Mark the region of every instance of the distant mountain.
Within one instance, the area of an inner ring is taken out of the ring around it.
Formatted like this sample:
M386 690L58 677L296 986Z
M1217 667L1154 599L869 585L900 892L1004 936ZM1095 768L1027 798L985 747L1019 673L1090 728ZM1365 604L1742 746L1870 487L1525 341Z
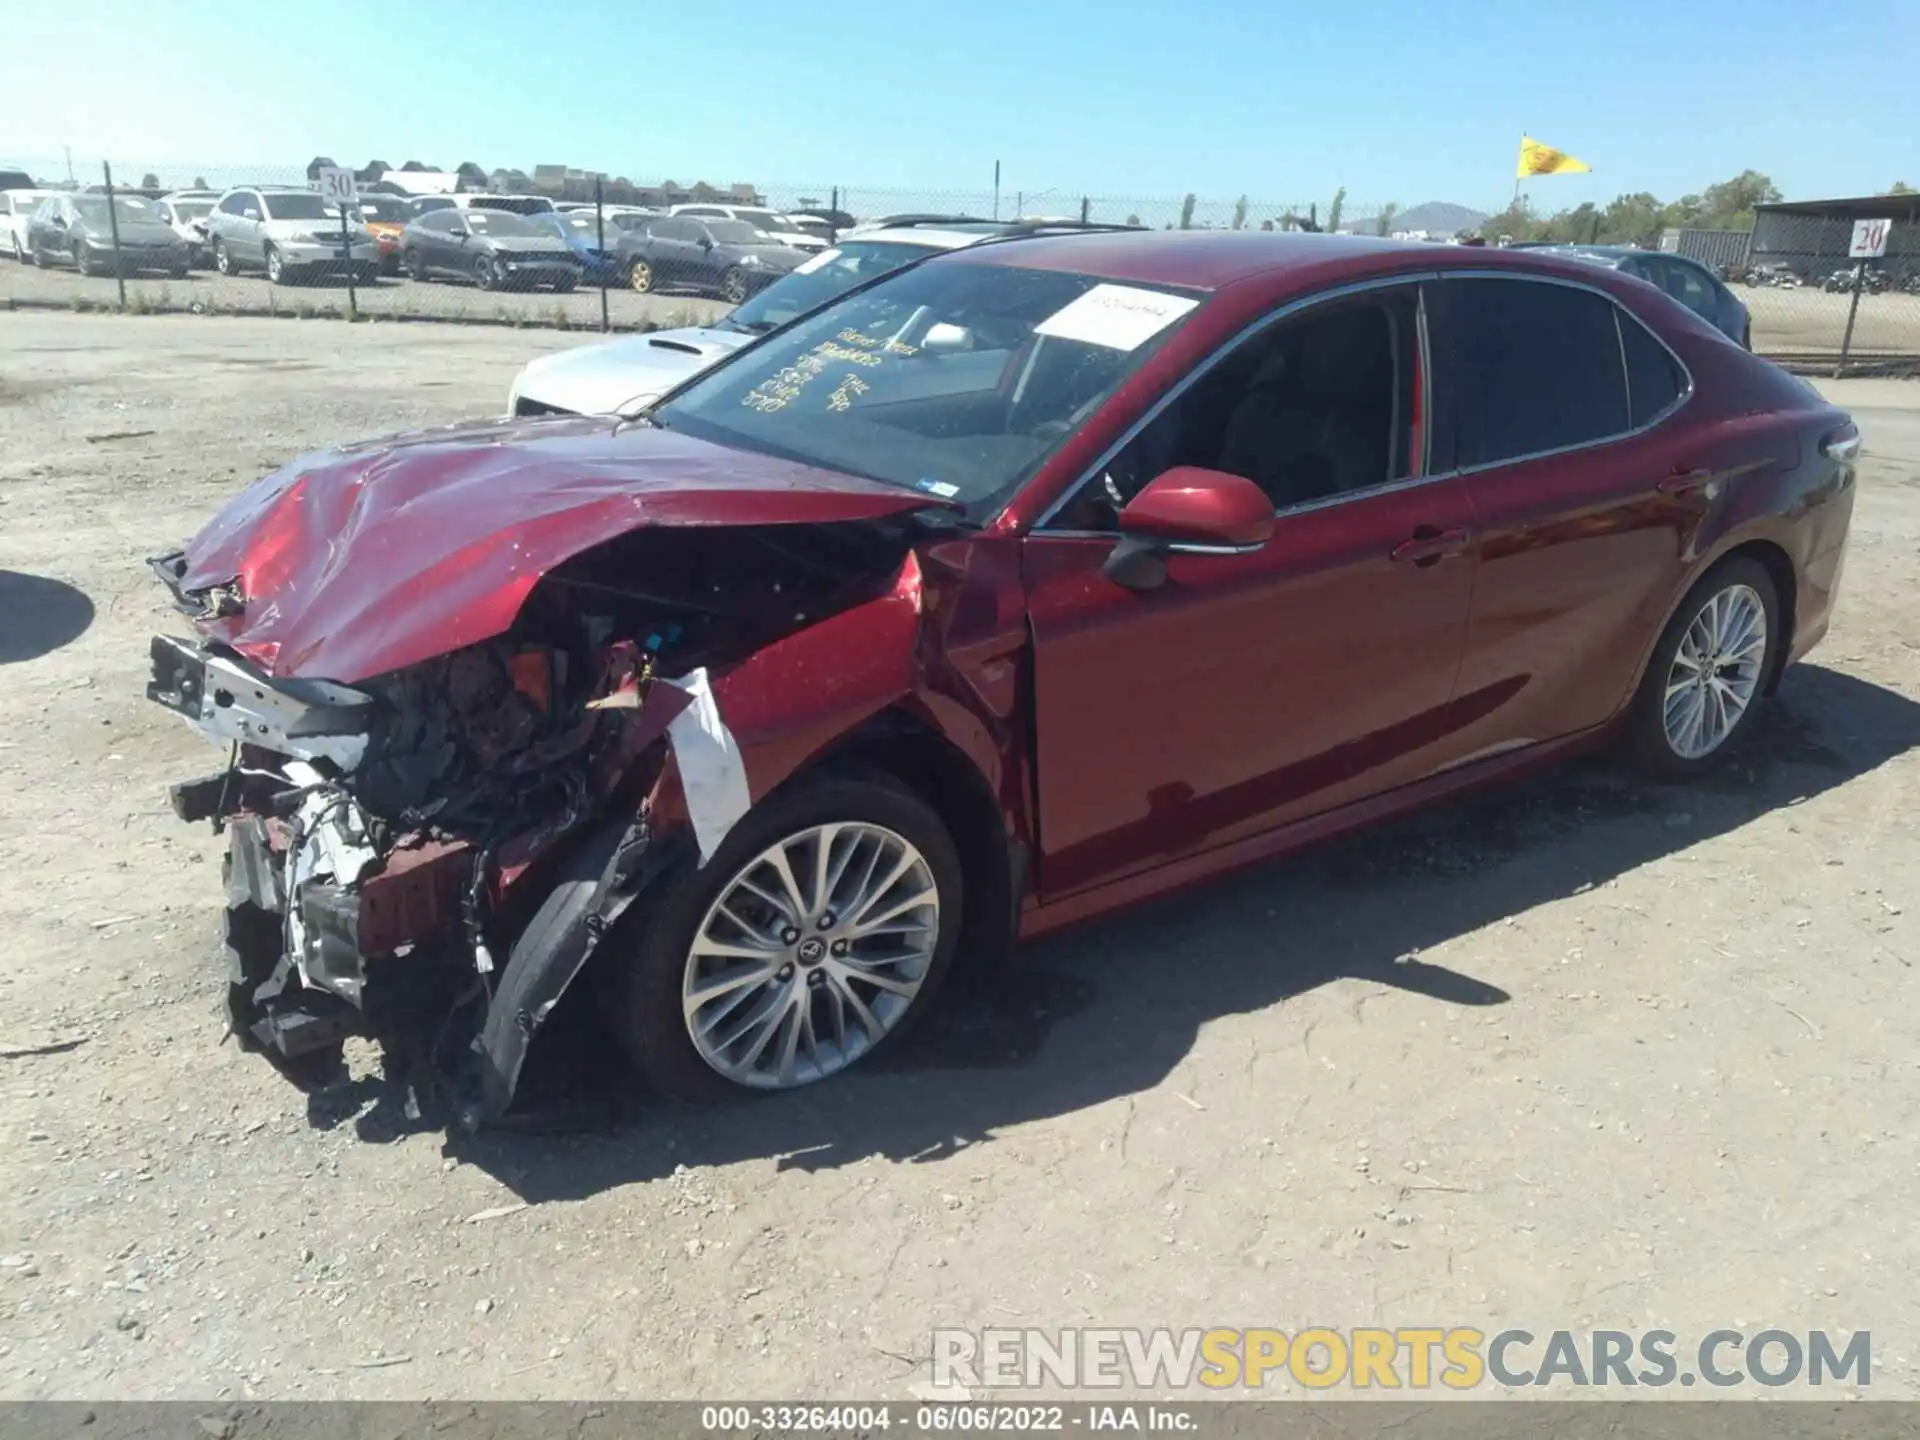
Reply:
M1392 228L1397 231L1425 231L1432 234L1449 236L1464 230L1477 230L1491 218L1487 213L1447 202L1427 202L1396 213Z

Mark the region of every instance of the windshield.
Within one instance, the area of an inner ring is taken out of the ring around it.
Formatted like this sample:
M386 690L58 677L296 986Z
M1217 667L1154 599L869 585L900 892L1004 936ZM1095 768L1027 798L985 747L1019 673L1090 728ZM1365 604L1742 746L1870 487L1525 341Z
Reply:
M649 213L623 212L606 216L607 223L624 231L643 229L649 222L658 217Z
M933 263L907 269L797 322L685 387L650 414L655 423L717 443L850 473L960 501L975 520L987 517L1080 427L1201 302L1189 295L1069 273L989 265Z
M482 198L476 198L470 202L470 209L512 213L527 215L553 213L552 202L541 197L505 197L489 196Z
M550 231L535 221L511 212L486 210L470 210L466 218L473 233L499 237L513 236L520 237L551 235Z
M854 241L820 254L745 302L728 316L729 325L755 333L764 333L825 302L862 282L939 251L936 246Z
M149 202L141 198L116 196L113 203L117 221L121 223L136 222L157 223L157 218ZM74 205L82 220L91 226L104 226L109 224L107 202L105 196L81 196L74 199Z
M738 220L710 219L703 221L716 242L724 244L743 245L765 245L773 243L766 234L754 226Z
M766 210L750 209L736 209L733 217L762 231L770 233L806 233L786 217Z
M357 202L363 218L370 221L397 223L405 223L409 217L409 210L405 202L390 198L361 196Z
M270 193L263 195L267 217L276 220L304 220L337 219L337 209L330 205L319 193Z

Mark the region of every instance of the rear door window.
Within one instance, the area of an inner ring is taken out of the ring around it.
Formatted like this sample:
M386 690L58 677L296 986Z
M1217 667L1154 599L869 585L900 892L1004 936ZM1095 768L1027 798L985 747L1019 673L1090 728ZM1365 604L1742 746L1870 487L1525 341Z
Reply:
M1444 360L1436 376L1444 422L1441 432L1456 467L1491 465L1602 441L1632 428L1625 369L1613 301L1596 292L1572 285L1531 279L1470 277L1447 280L1438 287Z

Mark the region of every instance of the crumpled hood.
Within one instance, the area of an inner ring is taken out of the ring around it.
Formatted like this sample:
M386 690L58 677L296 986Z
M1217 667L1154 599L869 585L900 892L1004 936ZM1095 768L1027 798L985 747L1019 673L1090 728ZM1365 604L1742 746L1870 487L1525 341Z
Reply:
M227 586L238 592L239 613L210 614L197 622L206 634L231 645L276 676L355 682L480 642L507 631L537 580L566 560L634 529L651 525L759 525L875 519L941 504L924 494L608 417L457 426L305 456L259 481L228 503L178 557L157 563L177 593L190 596Z
M659 394L751 342L756 337L743 331L712 328L683 328L568 349L529 362L514 383L513 398L523 397L580 414L610 414L632 399Z

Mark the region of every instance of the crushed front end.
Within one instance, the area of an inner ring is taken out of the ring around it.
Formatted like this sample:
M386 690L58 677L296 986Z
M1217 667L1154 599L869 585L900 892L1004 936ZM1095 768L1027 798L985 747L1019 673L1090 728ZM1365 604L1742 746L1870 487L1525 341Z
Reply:
M420 656L362 678L352 664L337 681L288 667L286 646L257 638L285 620L272 595L250 595L245 575L202 584L179 554L150 562L199 636L153 639L147 696L229 751L225 769L172 787L179 817L224 828L229 1017L233 1034L305 1084L338 1075L343 1041L362 1034L428 1057L456 1119L473 1126L505 1114L533 1037L624 912L681 858L704 859L750 804L744 761L709 684L767 646L891 588L909 550L903 526L865 522L641 529L591 547L538 576L491 635L437 653L420 617L432 604L394 598L358 610L360 651ZM339 630L303 645L338 644Z
M625 638L576 649L503 637L359 686L278 678L217 642L154 638L148 695L230 750L227 769L172 787L172 805L181 819L224 826L228 1007L233 1034L299 1080L316 1081L337 1072L343 1040L356 1034L411 1042L428 1035L456 1041L433 1057L463 1118L491 1119L508 1103L524 1050L545 1013L518 1017L497 1054L465 1044L484 1030L513 936L526 918L528 880L608 813L625 816L617 849L629 874L647 845L649 793L664 769L666 727L690 703L686 689L652 679L653 658Z

